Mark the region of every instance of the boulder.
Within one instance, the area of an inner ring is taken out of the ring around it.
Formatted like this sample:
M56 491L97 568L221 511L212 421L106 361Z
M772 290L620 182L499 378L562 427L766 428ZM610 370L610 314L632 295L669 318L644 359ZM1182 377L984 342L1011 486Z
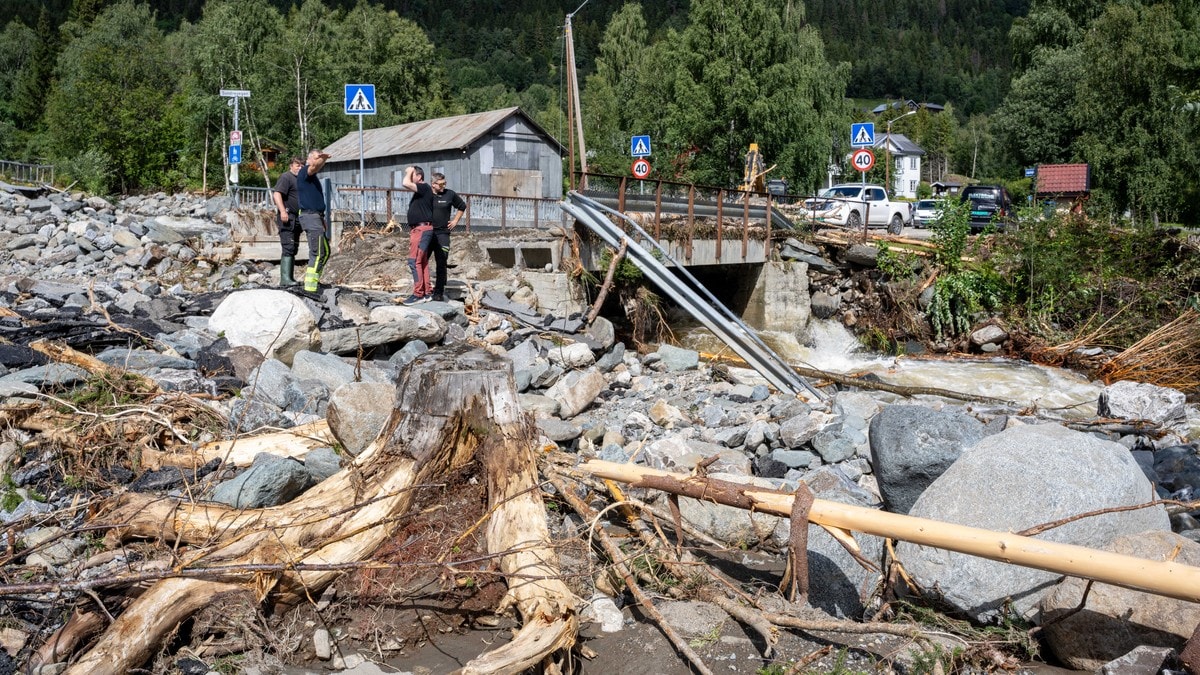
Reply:
M314 479L301 463L293 459L259 455L251 467L236 477L217 486L212 495L212 500L237 508L261 508L280 505L286 503L301 493L314 483Z
M877 477L886 510L896 513L907 513L923 491L955 461L965 449L984 437L984 425L975 418L960 412L949 410L938 411L922 406L892 405L885 408L871 420L869 438L873 472Z
M1075 577L1065 577L1041 602L1041 623L1045 625L1045 635L1047 642L1057 657L1072 668L1092 671L1142 645L1181 650L1200 622L1200 608L1198 604L1101 583L1093 583L1082 611L1073 612L1082 599L1086 581ZM1157 561L1171 560L1185 565L1200 566L1200 544L1168 531L1150 531L1119 537L1106 548L1116 553Z
M559 406L558 415L563 419L568 419L578 414L588 407L607 386L604 376L595 369L590 369L586 371L572 371L566 374L546 392L546 396L558 402Z
M667 371L672 372L697 369L699 361L699 353L692 350L680 348L667 344L660 344L657 354Z
M1168 427L1187 424L1186 397L1181 391L1145 383L1121 381L1108 386L1101 392L1098 405L1098 415L1102 417L1149 420L1157 424Z
M290 366L297 352L312 349L321 342L314 315L301 299L288 292L266 289L231 292L214 311L209 320L209 329L225 338L231 347L250 346L268 358L276 358Z
M925 490L910 510L908 515L1003 532L1018 532L1029 527L1099 509L1143 504L1153 498L1152 487L1124 446L1054 424L1017 426L984 438L971 447ZM1018 616L1029 618L1040 599L1060 576L1053 573L905 542L898 547L897 555L919 587L939 590L944 600L981 623L996 619L1009 602ZM1101 549L1120 536L1149 530L1169 531L1168 515L1160 505L1077 520L1036 535L1040 539Z
M367 382L350 382L336 389L330 397L326 415L332 433L349 455L356 456L375 440L390 417L394 404L396 387L390 384Z
M567 369L576 369L587 368L595 363L595 357L590 346L581 342L577 342L569 344L556 345L548 350L547 356L551 363Z
M717 540L734 547L749 547L769 538L782 519L778 517L719 504L707 500L703 501L681 496L679 503L681 517L694 527ZM709 472L710 477L735 483L773 489L779 484L773 480L729 473Z

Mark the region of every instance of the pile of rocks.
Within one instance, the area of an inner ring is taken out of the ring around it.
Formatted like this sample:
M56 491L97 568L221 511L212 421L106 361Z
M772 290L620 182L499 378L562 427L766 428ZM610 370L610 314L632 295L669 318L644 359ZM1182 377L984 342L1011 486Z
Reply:
M89 374L76 366L48 363L23 345L43 335L90 347L103 362L143 374L165 392L192 394L224 419L230 435L328 420L337 445L311 451L303 460L263 455L249 468L208 465L189 489L205 498L249 508L284 503L323 479L374 440L392 410L396 381L404 367L432 347L466 341L512 362L514 381L547 444L578 455L684 472L715 456L708 475L792 491L803 481L820 498L1010 532L1094 509L1141 504L1154 495L1189 498L1200 486L1200 459L1185 425L1194 412L1178 392L1124 382L1107 389L1101 411L1108 417L1154 420L1164 432L1161 436L1090 434L1018 415L978 418L971 410L933 398L914 406L891 393L835 391L825 400L780 396L749 370L709 368L695 352L666 345L644 355L626 348L603 317L584 328L577 317L540 317L509 281L491 279L471 291L480 300L468 317L461 302L400 306L401 294L330 287L313 296L267 288L265 275L248 262L217 268L205 262L225 239L204 202L161 196L125 199L117 205L83 196L52 195L48 200L0 195L4 277L0 290L0 327L11 343L0 350L0 394L11 404L82 382ZM905 544L896 551L915 582L983 622L1010 610L1038 622L1079 600L1052 575ZM1059 541L1165 556L1177 547L1188 561L1200 547L1200 523L1186 513L1169 520L1161 507L1113 513L1045 534ZM1150 640L1140 632L1097 653L1071 641L1081 631L1102 631L1132 610L1167 644L1180 646L1200 619L1190 605L1106 587L1118 610L1083 613L1098 622L1050 639L1060 659L1089 669ZM869 610L880 573L865 569L820 527L809 527L811 603L836 616L861 617ZM70 490L44 490L56 457L24 432L8 430L0 447L0 463L25 500L0 515L8 523L70 499ZM684 498L680 511L691 526L733 547L785 547L789 521ZM53 527L26 530L24 543L61 537L37 559L55 574L69 574L75 541ZM129 489L176 490L183 478L167 470L128 477ZM885 549L879 537L861 536L862 555L880 565ZM27 489L37 486L50 500L42 503ZM573 530L569 520L556 523L564 534Z

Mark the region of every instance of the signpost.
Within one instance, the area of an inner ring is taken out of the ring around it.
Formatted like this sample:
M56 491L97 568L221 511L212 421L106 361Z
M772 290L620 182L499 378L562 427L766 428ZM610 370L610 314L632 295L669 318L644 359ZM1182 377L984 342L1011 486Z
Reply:
M631 170L634 177L640 180L647 178L651 171L651 165L645 158L638 158L632 163Z
M365 225L365 201L364 180L365 176L364 159L363 116L376 114L377 110L374 84L346 84L344 92L344 110L345 114L358 116L359 131L360 159L359 184L360 190L360 225Z
M236 89L220 89L219 95L230 100L226 103L234 109L233 129L230 133L228 160L230 166L229 181L236 185L239 181L239 166L242 155L241 148L242 134L240 130L239 113L239 103L241 98L249 98L251 94L250 90ZM235 190L234 195L234 205L237 205L237 194Z

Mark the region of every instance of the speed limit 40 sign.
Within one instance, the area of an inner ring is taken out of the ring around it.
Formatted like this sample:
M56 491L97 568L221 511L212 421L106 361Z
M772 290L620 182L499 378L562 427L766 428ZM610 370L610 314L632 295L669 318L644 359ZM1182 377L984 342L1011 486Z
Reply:
M851 162L856 170L864 173L868 171L874 166L875 158L873 152L869 149L865 148L861 148L852 153Z
M650 174L651 170L651 166L649 162L643 158L639 158L632 163L631 171L634 177L638 179L646 179Z

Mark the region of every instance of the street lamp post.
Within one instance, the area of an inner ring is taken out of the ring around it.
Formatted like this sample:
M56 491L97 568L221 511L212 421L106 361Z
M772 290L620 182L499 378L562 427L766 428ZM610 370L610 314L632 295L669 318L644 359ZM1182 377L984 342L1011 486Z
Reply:
M914 109L888 121L886 126L885 149L885 183L886 187L894 195L896 191L890 181L890 168L891 164L890 153L890 138L892 123L904 117L917 113L918 109Z

